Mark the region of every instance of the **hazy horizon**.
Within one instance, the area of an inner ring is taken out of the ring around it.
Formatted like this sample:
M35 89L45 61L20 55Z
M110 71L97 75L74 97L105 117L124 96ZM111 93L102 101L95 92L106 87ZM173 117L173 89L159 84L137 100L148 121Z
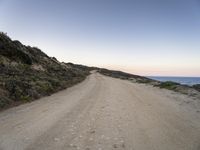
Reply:
M61 61L74 63L92 66L103 67L110 69L126 71L135 74L146 76L183 76L200 77L200 1L198 0L153 0L151 1L145 0L59 0L55 1L51 0L45 0L41 1L37 0L0 0L0 31L6 32L14 40L18 40L27 45L36 46L49 55L56 58Z

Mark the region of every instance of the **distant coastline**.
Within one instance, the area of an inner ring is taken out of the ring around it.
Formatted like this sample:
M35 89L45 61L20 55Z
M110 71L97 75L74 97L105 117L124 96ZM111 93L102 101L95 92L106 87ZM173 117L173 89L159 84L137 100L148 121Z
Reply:
M171 81L176 82L182 84L191 85L200 84L200 77L179 77L165 76L147 76L148 78L160 81Z

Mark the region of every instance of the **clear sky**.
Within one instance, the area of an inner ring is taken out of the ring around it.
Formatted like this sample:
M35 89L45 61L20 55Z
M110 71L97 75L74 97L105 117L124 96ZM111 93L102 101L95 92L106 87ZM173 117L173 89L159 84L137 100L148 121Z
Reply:
M0 30L7 33L12 39L16 39L27 45L37 46L50 56L54 56L61 61L83 64L93 66L106 67L112 69L118 69L132 73L142 75L185 76L200 76L200 0L0 0Z

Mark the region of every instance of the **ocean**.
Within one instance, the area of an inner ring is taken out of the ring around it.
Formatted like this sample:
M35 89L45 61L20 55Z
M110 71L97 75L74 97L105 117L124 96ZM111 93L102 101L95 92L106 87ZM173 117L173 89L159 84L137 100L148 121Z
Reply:
M148 78L149 78L160 81L170 81L177 82L177 83L189 85L200 84L200 77L171 77L157 76L148 76Z

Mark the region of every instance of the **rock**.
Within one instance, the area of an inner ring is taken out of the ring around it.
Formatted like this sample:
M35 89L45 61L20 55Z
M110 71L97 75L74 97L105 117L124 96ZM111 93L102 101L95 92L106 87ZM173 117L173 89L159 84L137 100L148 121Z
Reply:
M54 142L55 140L56 142L61 140L58 138L54 138Z
M116 143L115 145L114 143L113 148L118 148Z
M91 134L94 134L95 132L95 130L90 131Z

